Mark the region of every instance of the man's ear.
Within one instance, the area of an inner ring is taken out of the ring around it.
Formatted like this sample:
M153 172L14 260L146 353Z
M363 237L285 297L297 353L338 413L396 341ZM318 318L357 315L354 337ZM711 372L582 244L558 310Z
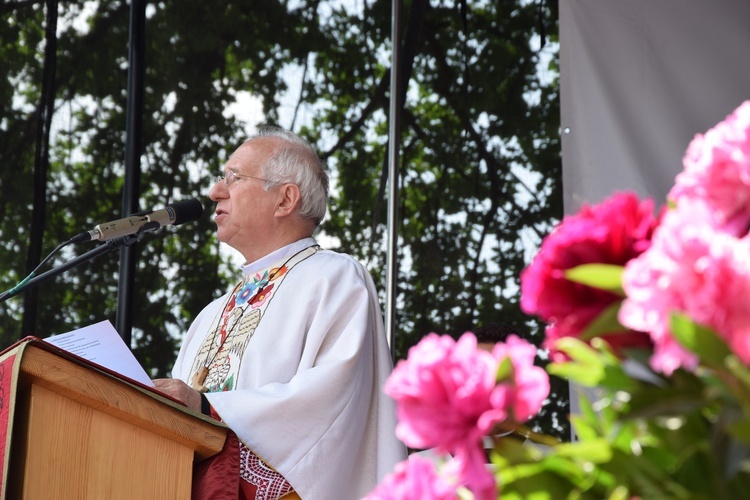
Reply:
M277 205L275 213L276 216L281 217L292 215L298 210L301 204L301 196L299 188L297 185L289 183L282 185L279 189L279 194L277 198Z

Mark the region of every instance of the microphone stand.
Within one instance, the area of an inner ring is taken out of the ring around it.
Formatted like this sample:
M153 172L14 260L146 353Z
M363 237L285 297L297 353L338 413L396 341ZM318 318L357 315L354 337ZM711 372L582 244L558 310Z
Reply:
M59 266L49 270L29 280L17 287L2 293L0 296L0 303L28 289L47 281L68 270L101 255L118 249L121 247L131 245L136 242L138 238L138 234L134 234L111 239L87 252Z

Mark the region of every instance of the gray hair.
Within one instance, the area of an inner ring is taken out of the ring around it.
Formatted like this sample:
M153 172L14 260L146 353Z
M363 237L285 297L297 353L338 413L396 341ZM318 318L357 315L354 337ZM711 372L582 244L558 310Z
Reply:
M300 215L313 221L316 227L323 221L326 213L329 190L329 180L327 171L325 166L310 143L292 132L275 126L266 125L259 127L257 134L252 137L273 137L281 140L282 146L267 161L262 167L262 176L271 182L264 186L267 190L273 184L293 183L299 187L301 199Z

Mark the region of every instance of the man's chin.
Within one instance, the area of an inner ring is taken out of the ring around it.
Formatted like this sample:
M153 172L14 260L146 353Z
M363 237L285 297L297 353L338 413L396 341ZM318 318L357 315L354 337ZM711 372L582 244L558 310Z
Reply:
M215 232L216 238L222 243L228 244L228 238L225 233L225 231L223 231L219 226Z

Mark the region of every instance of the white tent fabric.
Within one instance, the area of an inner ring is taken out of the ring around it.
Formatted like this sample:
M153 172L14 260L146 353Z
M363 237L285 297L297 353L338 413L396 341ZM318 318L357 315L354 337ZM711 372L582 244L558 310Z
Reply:
M632 190L661 204L682 167L682 158L691 139L719 122L750 96L750 0L560 0L560 79L564 201L566 213L576 212L583 202L597 203L617 190Z
M691 139L715 125L750 96L750 0L560 0L560 73L564 213L575 213L583 203L598 203L616 191L631 190L662 204L677 175L682 169L682 158ZM578 388L571 386L571 412L578 412Z

